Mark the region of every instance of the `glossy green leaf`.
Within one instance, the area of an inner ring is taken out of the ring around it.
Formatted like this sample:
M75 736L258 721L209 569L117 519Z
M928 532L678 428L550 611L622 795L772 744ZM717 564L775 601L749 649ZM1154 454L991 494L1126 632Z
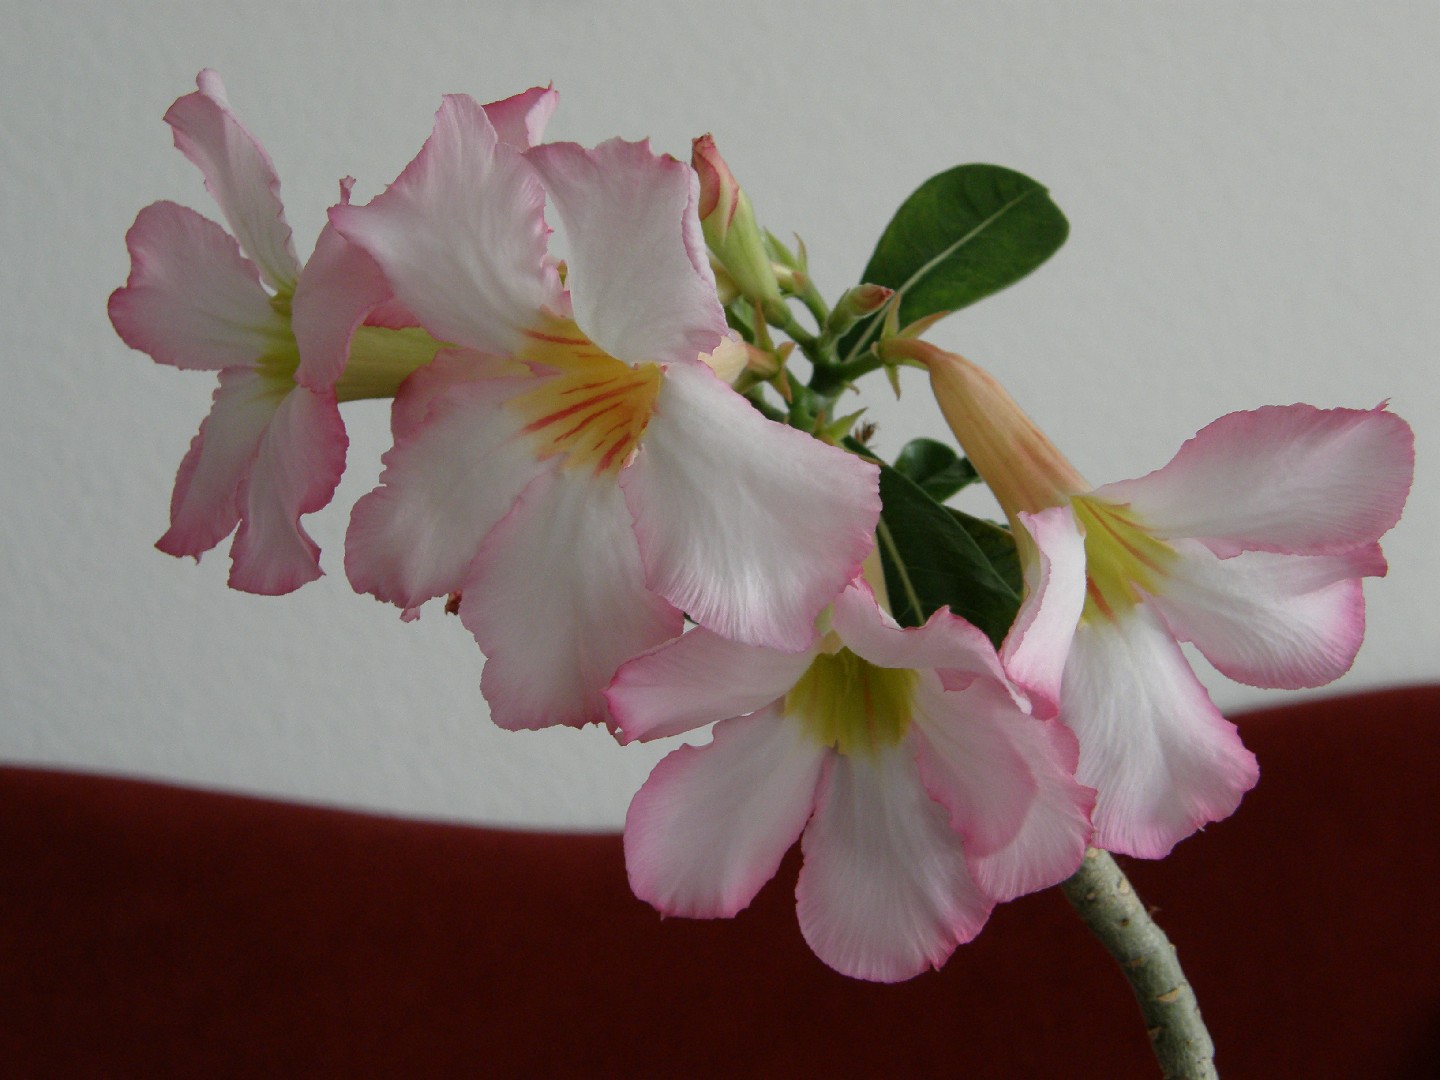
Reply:
M879 546L893 615L904 626L920 625L936 610L944 606L981 628L998 647L1012 623L1019 606L1020 594L997 568L955 514L932 499L922 488L893 468L882 464L880 487L883 506L879 531Z
M950 446L939 441L926 438L917 438L904 445L894 463L894 468L918 485L937 502L943 502L961 489L978 480L976 470Z
M903 327L927 315L958 310L1015 283L1046 261L1066 241L1068 222L1042 185L1018 172L995 165L969 164L955 167L926 181L902 204L881 237L860 280L893 288L900 294L899 325ZM874 317L850 332L842 344L841 357L856 357L877 335L881 319Z

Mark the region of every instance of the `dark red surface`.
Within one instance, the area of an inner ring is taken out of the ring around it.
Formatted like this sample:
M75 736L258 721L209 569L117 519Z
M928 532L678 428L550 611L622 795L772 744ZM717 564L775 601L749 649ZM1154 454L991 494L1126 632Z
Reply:
M1054 890L1001 907L977 942L961 947L943 971L888 988L846 980L816 962L801 940L793 913L794 854L748 912L729 922L662 921L627 891L618 837L516 833L405 821L117 779L24 769L0 769L0 1077L884 1076L1138 1078L1158 1076L1124 979ZM1321 700L1241 717L1243 734L1262 762L1262 781L1233 818L1186 842L1164 863L1126 863L1137 886L1177 945L1216 1039L1226 1079L1440 1077L1440 688L1418 688Z

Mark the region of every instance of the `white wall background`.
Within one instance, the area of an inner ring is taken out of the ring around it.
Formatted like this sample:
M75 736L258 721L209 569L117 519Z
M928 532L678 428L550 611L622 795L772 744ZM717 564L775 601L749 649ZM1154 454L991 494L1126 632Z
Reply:
M343 175L356 175L360 200L377 193L419 149L442 91L464 91L488 101L552 79L563 97L550 137L593 143L618 132L686 157L691 136L711 130L769 226L804 236L827 294L853 281L892 210L921 180L957 162L991 160L1046 182L1073 223L1070 243L1036 277L950 320L934 338L990 366L1094 482L1136 475L1164 463L1182 440L1219 413L1269 403L1370 406L1387 397L1419 434L1419 480L1404 520L1387 543L1392 576L1369 584L1370 636L1344 688L1435 679L1440 651L1440 494L1432 465L1440 432L1440 7L1432 3L1128 2L813 3L550 0L141 2L0 0L0 336L4 377L0 398L0 759L127 773L445 818L582 827L613 827L660 750L614 747L600 730L507 734L490 727L477 687L482 658L458 622L433 613L412 626L347 587L338 558L349 505L373 485L388 420L380 403L351 406L349 472L333 506L309 520L331 574L278 601L228 592L223 548L198 566L156 553L175 467L209 401L211 376L162 369L115 338L104 304L129 271L122 236L142 205L166 197L214 214L196 171L173 149L160 115L206 65L223 73L233 104L273 154L303 256ZM920 378L897 407L873 386L883 450L915 434L946 434ZM1211 680L1226 709L1285 699Z

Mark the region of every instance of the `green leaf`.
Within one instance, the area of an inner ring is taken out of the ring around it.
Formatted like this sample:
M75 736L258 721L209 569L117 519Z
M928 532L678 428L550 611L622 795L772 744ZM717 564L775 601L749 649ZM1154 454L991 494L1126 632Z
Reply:
M899 471L882 463L880 483L882 510L879 532L879 546L893 615L904 626L920 625L936 610L944 606L981 628L998 647L1012 623L1020 603L1020 591L1000 572L960 520ZM997 538L986 536L988 544Z
M971 537L999 575L1018 597L1024 594L1023 571L1014 537L1009 529L993 522L972 516L952 507L945 507L950 514Z
M860 280L895 289L901 296L898 322L901 328L927 315L961 309L1016 282L1044 263L1065 241L1070 226L1042 185L1014 170L988 164L968 164L955 167L926 181L902 204L881 237ZM881 320L874 317L850 332L842 344L840 355L848 360L858 355L877 335Z
M926 438L916 438L904 446L894 462L894 468L918 485L937 502L941 503L963 488L978 480L978 475L971 464L945 443Z

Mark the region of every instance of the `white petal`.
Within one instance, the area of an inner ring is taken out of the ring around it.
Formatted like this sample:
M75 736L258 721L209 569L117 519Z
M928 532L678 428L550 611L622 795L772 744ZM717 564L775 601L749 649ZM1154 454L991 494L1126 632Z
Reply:
M109 314L116 331L127 344L152 356L156 361L182 368L208 370L254 365L265 353L290 337L285 320L272 308L254 266L243 257L235 240L215 223L189 209L170 202L158 202L143 209L125 238L133 264L127 284L109 297Z
M1377 541L1398 519L1411 483L1414 460L1413 433L1403 420L1383 410L1318 409L1299 404L1230 414L1213 422L1185 444L1168 465L1144 477L1102 487L1094 495L1112 502L1128 503L1160 537L1199 537L1223 556L1250 549L1300 554L1332 554Z
M415 394L424 401L424 420L397 434L395 445L384 455L380 486L359 500L354 507L346 541L346 571L354 588L406 608L417 607L427 599L459 590L486 534L507 514L519 493L540 468L518 433L522 422L502 406L506 396L522 390L529 380L459 379L450 366L431 365L413 374L401 388L396 414L414 417L399 400ZM443 384L437 392L430 384L433 380Z
M517 352L524 330L538 323L543 307L559 311L564 303L557 272L546 260L547 228L543 218L544 192L537 175L515 148L499 140L482 107L466 96L450 95L438 111L433 132L417 156L388 189L365 206L336 206L329 217L345 236L369 252L384 271L399 300L419 317L427 330L438 339L488 352L509 355Z
M569 245L567 283L578 326L607 353L628 362L688 362L713 351L730 334L717 295L695 209L699 181L691 168L673 158L654 154L647 142L633 143L614 138L591 151L569 142L538 146L527 155L541 175Z
M791 653L733 642L699 626L679 638L621 666L605 695L624 742L653 739L683 733L708 723L753 712L783 697L803 674L814 656L811 652Z
M587 470L566 470L553 464L527 486L506 518L489 533L464 583L460 615L487 657L481 685L496 724L513 729L610 721L602 694L621 663L679 634L683 623L681 614L645 587L632 523L619 490L611 478L596 478Z
M1221 560L1204 545L1192 542L1175 544L1184 557L1167 572L1162 592L1151 600L1173 634L1183 641L1193 642L1214 666L1229 677L1251 685L1288 689L1321 686L1348 671L1363 639L1365 623L1361 576L1384 575L1386 566L1377 544L1338 555L1292 556L1256 551Z
M176 100L163 119L172 126L175 146L201 170L207 188L220 207L246 255L255 262L266 282L279 292L293 291L300 268L279 194L279 182L267 152L231 111L218 75L207 68L197 78L198 91Z
M292 327L301 358L295 381L316 391L331 390L347 363L352 336L368 312L391 297L390 287L378 265L362 250L347 240L328 222L322 231L313 254L302 271L292 302Z
M774 875L785 852L795 843L812 811L825 750L773 709L718 724L711 745L681 747L661 761L632 801L626 820L624 839L627 869L633 892L665 914L695 917L730 917L746 907L766 881Z
M703 365L670 365L634 462L620 476L635 522L650 586L702 625L735 640L792 651L808 648L814 638L813 619L856 574L871 545L879 511L878 470L855 456L764 418Z
M1099 792L1094 813L1096 847L1145 858L1162 858L1179 841L1206 824L1229 816L1258 778L1258 766L1233 726L1218 713L1174 640L1143 605L1116 624L1104 620L1084 621L1076 634L1064 678L1061 720L1075 732L1081 747L1076 779Z
M957 944L970 940L981 930L993 904L970 877L960 837L950 829L945 810L925 793L910 745L901 742L872 757L834 756L828 761L813 819L803 837L804 862L797 888L798 912L803 935L818 957L837 971L853 977L888 982L904 980L945 962Z
M1069 506L1052 508L1038 514L1019 514L1020 520L1034 542L1036 556L1025 565L1026 596L1000 651L1008 676L1028 691L1036 715L1053 718L1059 705L1064 666L1085 599L1086 567L1084 541Z

